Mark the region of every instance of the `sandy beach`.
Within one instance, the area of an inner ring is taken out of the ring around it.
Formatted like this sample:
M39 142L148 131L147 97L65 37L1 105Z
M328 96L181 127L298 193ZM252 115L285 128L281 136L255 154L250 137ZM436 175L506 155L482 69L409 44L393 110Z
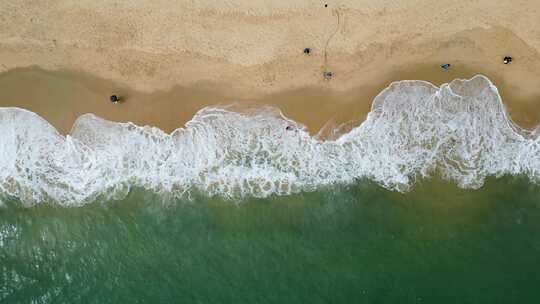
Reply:
M369 110L374 97L391 82L406 79L426 80L438 85L456 78L468 78L478 74L486 75L496 84L513 119L523 127L534 127L540 120L540 29L540 3L532 1L371 1L313 1L297 0L270 4L263 1L181 2L158 1L148 2L126 1L105 3L61 1L0 1L0 105L26 108L42 115L62 132L67 133L78 116L89 112L108 119L151 125L170 131L183 125L198 110L207 105L239 103L277 106L287 116L306 125L315 135L322 127L352 121L361 121ZM110 94L119 94L125 102L114 106L109 101ZM503 56L512 56L515 60L509 65L501 64ZM330 81L322 76L325 70L334 73ZM444 62L452 65L448 72L439 67ZM310 48L310 54L304 54L304 48Z

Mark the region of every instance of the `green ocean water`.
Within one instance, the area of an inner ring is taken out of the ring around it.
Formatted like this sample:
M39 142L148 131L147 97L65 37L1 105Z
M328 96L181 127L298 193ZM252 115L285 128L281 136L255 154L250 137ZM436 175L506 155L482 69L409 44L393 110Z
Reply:
M26 208L14 200L5 200L0 212L0 303L539 303L540 296L540 188L521 178L490 179L480 190L462 190L450 184L435 180L418 183L413 192L402 194L386 190L368 181L361 181L354 185L321 189L311 193L236 202L196 195L190 201L166 200L150 192L135 189L123 201L99 202L79 208L62 208L47 204Z

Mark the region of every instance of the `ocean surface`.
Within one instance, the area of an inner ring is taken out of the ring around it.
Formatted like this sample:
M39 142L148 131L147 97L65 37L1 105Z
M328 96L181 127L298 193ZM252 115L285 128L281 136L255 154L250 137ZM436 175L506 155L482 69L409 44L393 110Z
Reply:
M423 81L397 81L378 95L366 120L351 129L335 131L335 138L323 139L310 135L302 125L284 117L277 109L204 108L183 128L167 134L156 128L107 121L90 114L80 116L67 137L60 134L46 121L32 112L17 108L0 108L0 303L424 303L535 303L540 301L540 190L540 140L536 130L525 130L511 122L495 86L482 75L468 80L457 80L439 87Z

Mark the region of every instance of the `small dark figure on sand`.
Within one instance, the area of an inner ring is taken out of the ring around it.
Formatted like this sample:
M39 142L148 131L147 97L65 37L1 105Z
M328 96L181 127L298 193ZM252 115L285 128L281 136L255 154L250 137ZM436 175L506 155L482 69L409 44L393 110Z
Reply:
M119 102L120 100L118 96L116 95L111 95L110 97L110 101L115 104Z
M512 62L513 58L508 56L507 56L503 58L503 62L504 64L508 64Z
M326 80L330 80L334 75L334 73L330 71L325 71L324 70L323 75Z
M445 70L449 70L450 66L452 66L448 63L444 63L446 64L442 64L441 67L442 68Z
M305 48L303 51L304 54L309 55L311 52L311 48Z

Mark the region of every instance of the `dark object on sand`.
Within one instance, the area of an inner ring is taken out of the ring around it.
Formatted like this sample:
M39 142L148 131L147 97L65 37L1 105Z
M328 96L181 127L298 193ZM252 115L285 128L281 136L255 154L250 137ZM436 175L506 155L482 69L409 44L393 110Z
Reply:
M286 127L286 130L289 131L293 130L293 126L290 125Z
M304 54L309 55L311 52L311 48L306 48L303 50Z
M323 75L326 80L330 80L334 75L334 73L330 71L325 71L324 70Z
M448 63L444 63L446 64L442 64L441 67L442 68L445 70L448 70L449 69L451 65Z
M116 95L111 95L110 97L110 101L113 103L118 103L120 100L118 96Z
M504 64L508 64L512 62L513 58L508 56L507 56L503 58L503 62Z
M326 7L328 7L328 4L323 5Z

